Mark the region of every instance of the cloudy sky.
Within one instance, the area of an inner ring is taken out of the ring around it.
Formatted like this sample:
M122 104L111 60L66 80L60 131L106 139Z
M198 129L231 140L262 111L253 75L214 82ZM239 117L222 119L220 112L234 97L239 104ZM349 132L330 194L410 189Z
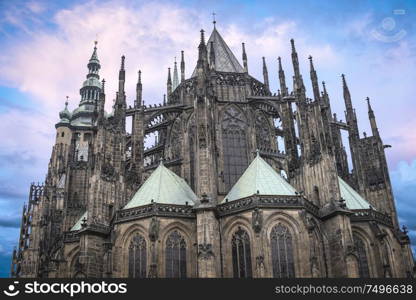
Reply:
M370 96L384 143L392 145L387 154L401 224L408 226L412 239L416 243L416 211L413 201L416 189L416 125L414 104L416 92L416 36L415 31L416 1L276 1L41 1L12 1L0 0L0 153L0 276L8 276L11 251L18 241L19 224L22 205L27 199L30 181L44 181L55 132L54 124L58 121L58 112L64 107L65 97L69 96L70 110L79 104L79 89L87 71L86 64L92 52L94 40L98 40L98 54L102 64L101 77L106 79L107 110L111 105L116 89L121 54L126 56L127 95L130 105L133 101L137 72L141 68L145 103L160 103L166 88L167 67L172 67L175 56L179 58L181 49L185 51L186 73L189 77L195 65L200 28L206 29L208 36L212 29L212 12L216 12L217 28L237 57L241 59L241 42L245 42L248 55L249 72L261 80L261 57L266 56L272 89L277 92L277 57L281 55L288 79L292 74L290 59L290 38L295 39L304 78L308 77L308 55L313 56L319 79L326 81L333 108L341 119L345 119L340 74L345 72L357 113L361 131L370 132L364 98ZM309 81L307 87L311 97Z

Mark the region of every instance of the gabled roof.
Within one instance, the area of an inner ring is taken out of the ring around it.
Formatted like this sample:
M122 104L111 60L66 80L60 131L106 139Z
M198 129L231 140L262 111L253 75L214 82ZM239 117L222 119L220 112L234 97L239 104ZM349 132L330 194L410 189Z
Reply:
M345 203L348 209L354 210L355 209L369 209L370 207L374 209L366 200L349 185L342 179L339 176L338 178L340 189L341 196L345 201Z
M180 177L168 169L161 163L153 172L123 209L131 208L146 205L152 203L152 199L154 203L184 205L188 202L189 205L193 205L197 201L197 197L185 180Z
M75 224L70 230L71 231L76 231L81 229L82 228L82 224L85 217L86 220L88 217L88 213L86 210L84 213L78 220Z
M244 73L244 70L236 58L215 27L207 43L208 61L210 63L211 42L213 42L214 53L215 57L215 70L218 71L223 72ZM196 67L193 73L191 77L196 77Z
M222 202L235 200L250 196L258 193L262 195L296 195L296 190L265 161L258 154L255 159L251 163L243 174L235 184Z

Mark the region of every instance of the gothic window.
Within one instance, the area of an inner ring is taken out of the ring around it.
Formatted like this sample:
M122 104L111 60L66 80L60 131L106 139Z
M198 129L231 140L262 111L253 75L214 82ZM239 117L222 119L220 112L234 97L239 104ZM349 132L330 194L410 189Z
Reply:
M365 244L363 240L358 236L354 234L353 237L354 242L358 256L358 260L359 274L361 278L369 278L369 271L368 262Z
M269 123L266 118L262 112L256 112L255 116L256 136L257 148L262 149L270 149L271 147L271 136L270 132Z
M166 243L166 278L187 278L186 266L187 268L186 253L186 244L185 240L179 232L175 230L169 236Z
M294 271L294 261L293 252L292 237L287 227L280 223L278 225L274 226L271 232L270 238L271 244L272 263L273 269L273 277L278 278L292 278L295 276Z
M229 191L245 170L248 164L247 149L247 142L246 131L247 123L242 113L234 107L230 107L225 111L222 123L222 133L223 153L224 165L223 180L225 185L226 191Z
M136 234L130 243L129 250L129 278L145 278L147 273L147 252L146 241L142 235Z
M239 227L232 237L232 252L233 270L233 274L234 278L248 278L252 277L251 251L250 246L250 239L248 233L244 230Z

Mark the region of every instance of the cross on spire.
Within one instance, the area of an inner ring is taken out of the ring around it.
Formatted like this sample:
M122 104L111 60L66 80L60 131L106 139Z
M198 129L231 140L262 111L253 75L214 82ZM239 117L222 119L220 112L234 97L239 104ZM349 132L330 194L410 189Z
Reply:
M215 18L216 14L214 11L212 14L213 18L213 23L215 29L216 23L216 19Z

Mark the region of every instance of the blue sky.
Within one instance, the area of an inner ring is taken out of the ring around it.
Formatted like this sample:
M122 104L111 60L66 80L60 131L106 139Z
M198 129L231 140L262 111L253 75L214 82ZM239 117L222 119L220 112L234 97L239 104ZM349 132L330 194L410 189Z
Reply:
M58 120L58 113L63 107L66 95L70 97L69 109L74 109L79 101L79 89L87 71L86 65L92 50L94 40L98 39L98 52L102 65L101 76L106 79L107 99L112 100L115 94L120 55L126 55L128 101L132 104L138 68L143 71L144 97L146 103L159 103L165 90L167 68L172 66L175 56L185 49L186 71L188 77L195 66L200 29L204 28L209 34L212 29L212 12L216 12L217 28L237 57L241 58L241 42L245 42L248 55L249 73L262 80L261 57L266 56L272 90L277 91L277 57L281 56L288 79L292 74L290 59L290 39L295 38L304 79L308 78L308 55L313 56L319 79L326 81L333 109L341 119L345 119L340 75L345 72L359 120L360 130L370 132L364 98L370 96L384 143L394 146L386 150L400 221L408 227L414 243L416 242L416 211L412 195L416 193L416 140L414 112L416 67L416 1L154 1L4 1L0 1L0 107L0 219L0 276L8 276L10 255L18 237L21 208L27 198L30 181L44 181L55 133L54 125ZM310 97L311 89L308 81L307 86ZM108 110L112 101L107 101Z

